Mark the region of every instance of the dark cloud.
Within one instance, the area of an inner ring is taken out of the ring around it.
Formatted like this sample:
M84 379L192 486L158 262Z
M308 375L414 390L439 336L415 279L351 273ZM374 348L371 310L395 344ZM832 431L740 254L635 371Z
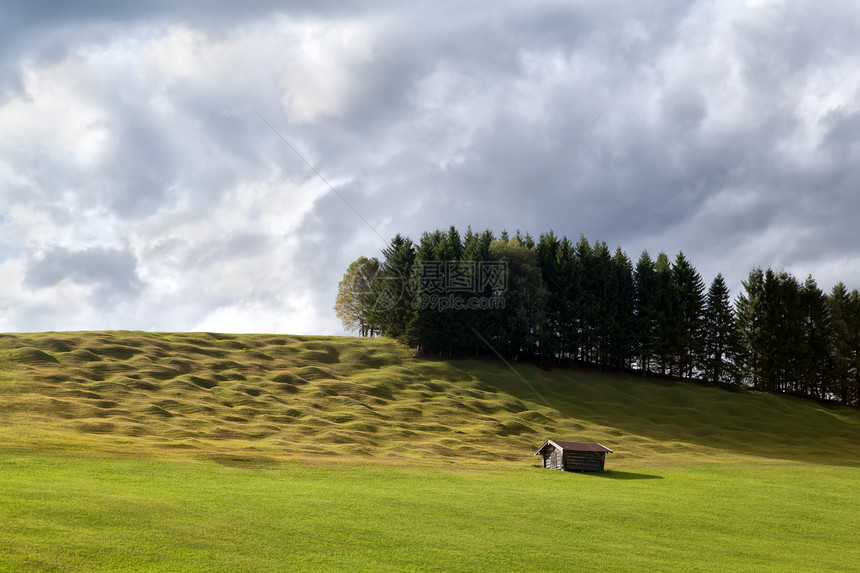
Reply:
M198 269L215 264L230 264L232 260L261 255L272 251L272 237L262 233L241 232L220 237L215 241L210 241L188 244L183 261L179 263L192 274Z
M60 0L30 0L26 2L6 3L1 11L8 30L35 28L52 28L68 24L89 24L95 22L107 22L117 24L158 19L166 21L185 23L218 23L234 25L238 22L258 19L274 12L279 12L305 16L318 15L334 16L354 11L358 3L347 1L320 1L311 6L306 2L295 0L258 0L252 3L234 2L230 0L186 0L182 2L167 0L151 0L147 2L115 2L111 0L81 0L71 3Z
M68 281L81 286L93 288L93 303L98 306L114 302L118 299L132 298L139 294L144 285L137 274L137 260L134 254L126 249L91 248L78 251L73 251L60 247L54 247L32 261L27 268L23 283L28 287L38 289L54 287L63 281Z
M324 2L34 2L0 7L0 127L12 135L0 142L0 195L4 200L2 252L23 289L6 294L19 302L17 325L44 324L50 307L40 298L69 283L138 302L139 308L127 312L128 327L189 328L246 312L284 316L264 327L298 331L339 332L330 306L344 268L359 255L377 256L388 238L399 232L418 239L424 230L439 228L548 231L621 245L635 259L641 250L684 252L708 279L720 271L735 288L753 265L784 267L802 276L819 273L824 288L839 279L860 287L860 230L853 220L860 207L858 159L860 22L858 7L775 1L732 3L670 1L636 4L531 3L427 4ZM98 327L98 312L80 312L72 322ZM35 250L45 253L32 261L21 254Z

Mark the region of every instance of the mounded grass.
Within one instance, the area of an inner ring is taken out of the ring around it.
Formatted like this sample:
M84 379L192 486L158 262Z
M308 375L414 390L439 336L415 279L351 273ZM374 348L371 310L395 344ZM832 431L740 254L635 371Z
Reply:
M852 571L860 560L856 535L860 522L860 411L785 397L681 382L571 370L544 371L529 365L515 365L516 373L490 359L424 360L388 341L324 337L118 332L1 335L0 343L0 570L118 571L353 570L532 570L565 569L678 571ZM532 453L548 437L577 441L598 441L613 449L603 476L542 471Z
M607 466L760 458L857 465L860 449L860 411L768 394L737 392L690 383L562 369L547 372L528 365L516 365L516 374L493 359L424 360L387 340L273 335L233 335L200 333L78 332L0 335L0 442L5 450L82 452L207 458L213 454L248 453L274 460L332 457L383 459L387 462L442 463L484 461L531 463L530 454L548 437L578 441L598 441L615 450ZM527 379L546 401L534 393L521 378Z

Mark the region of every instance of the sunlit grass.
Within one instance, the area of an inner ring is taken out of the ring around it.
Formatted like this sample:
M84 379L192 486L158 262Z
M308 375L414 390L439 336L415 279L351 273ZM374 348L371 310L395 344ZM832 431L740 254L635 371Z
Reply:
M386 340L288 336L94 332L2 335L0 345L0 570L122 571L442 570L771 571L853 571L860 560L856 539L860 503L860 411L785 397L663 380L571 370L546 371L518 364L516 374L492 359L425 360ZM577 441L598 441L614 449L601 476L542 471L531 454L548 437ZM549 406L521 380L534 386Z
M856 468L777 464L759 466L713 465L631 468L610 471L601 476L546 471L536 468L478 469L282 464L217 465L212 462L121 460L24 454L0 454L0 570L123 571L247 571L320 570L363 571L446 570L540 571L559 569L615 571L851 571L860 560L860 546L856 542L860 511L856 486L860 471Z
M3 335L0 339L0 439L5 450L83 452L202 458L226 454L272 460L368 456L399 462L503 461L522 465L546 437L601 442L615 450L607 464L724 461L751 457L857 465L860 448L860 411L785 397L727 390L695 384L562 369L548 372L529 365L517 365L518 376L493 359L425 360L387 340L273 335L222 335L199 333L83 332ZM547 399L549 407L521 381L521 374Z

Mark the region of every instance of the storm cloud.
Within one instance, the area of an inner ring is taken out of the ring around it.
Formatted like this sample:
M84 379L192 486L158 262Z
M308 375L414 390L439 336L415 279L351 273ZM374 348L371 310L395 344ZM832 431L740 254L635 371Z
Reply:
M860 7L840 2L634 2L438 3L427 4L323 2L7 2L0 10L0 323L6 331L115 328L342 333L332 310L338 279L354 258L375 255L396 232L419 238L421 231L450 226L585 236L623 247L629 254L683 251L708 281L721 271L735 291L755 264L815 276L826 290L839 280L860 288L860 172L860 67Z

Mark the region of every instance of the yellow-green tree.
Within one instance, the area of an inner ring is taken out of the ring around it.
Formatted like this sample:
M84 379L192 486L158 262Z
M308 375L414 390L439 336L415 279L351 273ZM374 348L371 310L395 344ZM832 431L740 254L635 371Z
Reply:
M358 331L360 336L373 336L377 330L374 310L375 304L374 287L379 271L379 261L375 258L368 258L361 256L350 264L338 286L338 292L334 309L345 330L350 331Z

